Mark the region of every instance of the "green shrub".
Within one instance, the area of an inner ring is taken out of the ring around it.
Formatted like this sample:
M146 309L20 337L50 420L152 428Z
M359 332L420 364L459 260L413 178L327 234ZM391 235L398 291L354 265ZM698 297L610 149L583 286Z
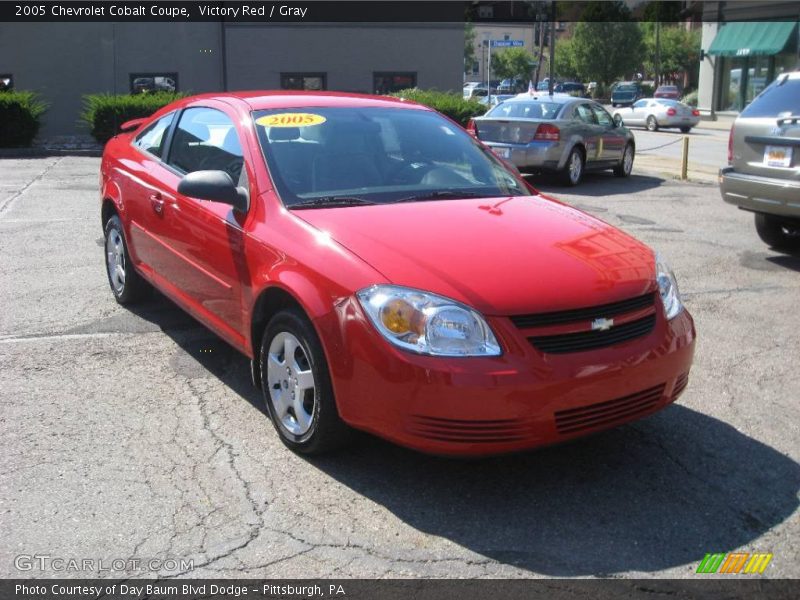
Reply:
M640 87L642 93L644 97L650 98L653 97L654 91L655 93L654 87L653 85L647 84L641 84Z
M681 101L685 104L690 106L697 107L698 101L698 91L694 91L687 94L683 97Z
M155 92L130 95L94 94L84 96L84 109L81 115L81 120L89 126L91 134L97 141L103 144L119 132L119 126L128 120L150 116L164 106L178 99L186 96L186 94L170 92Z
M423 104L440 112L466 127L470 118L484 114L488 108L475 99L465 100L461 94L442 92L434 90L423 90L416 88L412 88L393 93L392 96L402 98Z
M0 147L21 147L30 146L35 138L41 126L41 116L46 112L48 105L39 99L36 93L28 91L5 91L0 93Z

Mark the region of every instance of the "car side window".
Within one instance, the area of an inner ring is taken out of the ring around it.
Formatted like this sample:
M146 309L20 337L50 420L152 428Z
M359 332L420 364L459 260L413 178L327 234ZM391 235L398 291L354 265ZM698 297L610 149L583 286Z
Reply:
M576 115L578 119L585 123L594 125L597 124L596 118L588 104L579 104L575 110Z
M591 108L595 115L599 124L602 126L612 127L613 121L611 117L607 111L598 105L593 105Z
M235 183L239 182L242 175L243 154L237 131L231 119L224 113L218 110L204 107L193 107L183 111L174 134L167 163L185 173L203 170L221 170L227 172Z
M646 106L647 106L648 102L645 100L639 100L633 104L633 108L642 108Z
M161 158L163 153L166 134L174 118L175 113L171 113L154 122L137 135L133 142L134 146L155 156Z

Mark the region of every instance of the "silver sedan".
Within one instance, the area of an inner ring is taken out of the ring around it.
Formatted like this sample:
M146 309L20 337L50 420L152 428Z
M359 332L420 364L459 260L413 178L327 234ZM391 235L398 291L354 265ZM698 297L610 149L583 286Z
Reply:
M700 122L700 114L698 110L675 100L659 98L647 98L636 101L632 106L616 109L613 114L615 122L629 126L644 126L650 131L656 131L660 128L679 128L682 132L687 133Z
M578 185L585 170L613 169L616 176L625 177L631 173L635 151L634 136L628 129L614 122L610 114L596 102L563 94L536 93L522 93L491 109L482 117L477 117L470 122L469 128L472 133L499 156L516 165L521 171L544 170L557 172L565 185Z

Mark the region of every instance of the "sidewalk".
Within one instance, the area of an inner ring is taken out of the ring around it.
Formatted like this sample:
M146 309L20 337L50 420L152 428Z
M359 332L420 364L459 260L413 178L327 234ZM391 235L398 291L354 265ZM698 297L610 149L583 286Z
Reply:
M698 129L708 129L728 132L733 124L736 117L732 115L717 115L717 120L711 120L707 116L702 117L700 123L695 127Z
M636 155L634 165L634 173L641 172L647 172L659 175L666 178L680 180L681 166L681 160L675 158L660 156ZM718 167L704 164L694 163L690 160L688 164L688 182L718 185Z

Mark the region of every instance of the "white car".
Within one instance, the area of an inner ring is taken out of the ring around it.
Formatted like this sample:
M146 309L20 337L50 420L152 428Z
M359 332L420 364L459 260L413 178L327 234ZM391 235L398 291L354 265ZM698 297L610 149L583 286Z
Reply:
M644 126L650 131L656 131L660 128L679 128L681 132L687 133L700 122L700 114L698 110L675 100L659 98L645 98L637 101L631 106L614 109L613 117L615 122L627 126Z

